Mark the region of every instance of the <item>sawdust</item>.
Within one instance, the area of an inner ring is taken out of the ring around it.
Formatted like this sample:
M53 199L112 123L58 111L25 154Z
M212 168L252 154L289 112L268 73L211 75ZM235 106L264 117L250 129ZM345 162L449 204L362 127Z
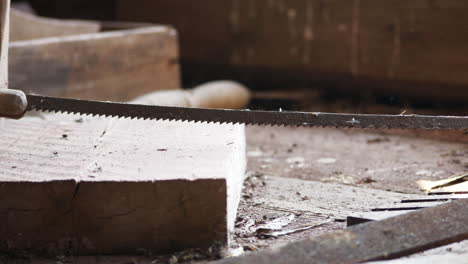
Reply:
M367 130L358 130L319 128L285 128L265 129L257 127L247 127L247 152L261 150L262 156L253 155L249 156L248 170L255 171L263 174L299 179L342 183L352 185L360 185L365 183L366 187L408 193L422 193L415 183L422 175L415 175L418 171L427 170L427 180L435 180L450 176L461 171L465 171L468 166L468 149L466 144L460 143L444 142L426 139L393 135L384 135ZM316 161L325 158L333 158L337 162L325 164ZM268 158L268 163L263 162Z

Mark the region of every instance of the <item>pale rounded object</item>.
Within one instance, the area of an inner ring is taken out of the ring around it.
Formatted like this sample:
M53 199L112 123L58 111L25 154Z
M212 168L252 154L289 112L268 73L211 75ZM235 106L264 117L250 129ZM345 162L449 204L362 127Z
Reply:
M0 89L0 117L7 117L14 118L21 117L26 111L28 105L26 96L23 92L18 90L4 89Z
M202 84L194 88L190 92L191 94L190 99L192 107L209 108L238 109L246 107L250 100L250 92L247 87L234 81L223 80L221 81L214 81Z
M164 91L158 91L146 94L136 98L129 103L148 105L166 106L177 107L190 107L190 101L188 97L189 95L187 91L181 90L168 90Z
M158 91L141 96L131 101L131 103L151 105L182 107L210 108L229 109L241 109L246 107L250 100L250 92L246 87L239 83L232 81L212 81L198 86L190 90L176 90Z

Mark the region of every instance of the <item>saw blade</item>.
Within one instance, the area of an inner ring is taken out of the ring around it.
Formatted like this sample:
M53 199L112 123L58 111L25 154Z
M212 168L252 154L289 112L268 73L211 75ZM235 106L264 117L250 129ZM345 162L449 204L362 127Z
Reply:
M353 114L309 112L264 111L242 110L210 109L141 105L122 103L59 98L34 95L28 95L28 110L36 110L50 112L59 112L86 115L128 118L201 122L227 124L286 126L323 127L364 128L392 128L415 129L419 128L426 129L449 129L464 130L468 129L468 116L436 116L414 115L389 115L367 114Z

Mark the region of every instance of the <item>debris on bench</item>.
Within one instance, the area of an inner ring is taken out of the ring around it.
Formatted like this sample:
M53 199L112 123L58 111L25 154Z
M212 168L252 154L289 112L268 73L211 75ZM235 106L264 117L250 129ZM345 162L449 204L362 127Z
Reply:
M322 263L358 263L367 261L397 258L455 242L461 241L468 238L468 199L462 199L445 204L413 212L384 220L354 226L340 231L329 233L316 237L293 243L277 249L264 252L254 253L240 257L226 259L216 262L220 264L237 263Z
M461 193L465 192L468 193L468 172L460 175L451 177L450 178L436 181L423 180L419 180L417 183L420 188L425 191L429 194L440 193Z
M403 200L398 204L393 203L387 207L383 207L373 208L366 212L356 212L348 216L346 220L347 226L351 226L371 221L378 221L382 220L425 208L432 207L445 203L453 201L467 198L468 196L464 195L459 195L456 194L452 195L447 195L442 197L432 198L407 199Z

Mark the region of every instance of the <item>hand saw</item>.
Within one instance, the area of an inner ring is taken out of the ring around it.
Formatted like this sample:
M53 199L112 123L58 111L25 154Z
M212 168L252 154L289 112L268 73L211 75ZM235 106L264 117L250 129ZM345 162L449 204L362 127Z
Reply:
M255 125L325 127L366 128L413 128L436 129L468 129L468 116L435 116L413 115L388 115L354 114L307 112L262 111L215 109L193 108L159 106L141 105L121 103L58 98L35 95L27 95L27 111L34 110L53 112L61 112L100 116L146 119L202 122L215 123L225 123Z
M468 116L442 116L400 115L341 114L337 113L327 113L289 112L210 109L140 105L110 102L105 102L58 98L35 95L26 95L20 91L7 89L8 34L9 18L9 0L0 0L2 13L1 22L2 39L1 44L0 81L0 117L21 118L25 112L33 110L51 112L62 112L89 115L144 119L189 121L215 123L225 123L255 125L324 127L367 128L413 128L436 129L458 129L463 130L468 129Z

